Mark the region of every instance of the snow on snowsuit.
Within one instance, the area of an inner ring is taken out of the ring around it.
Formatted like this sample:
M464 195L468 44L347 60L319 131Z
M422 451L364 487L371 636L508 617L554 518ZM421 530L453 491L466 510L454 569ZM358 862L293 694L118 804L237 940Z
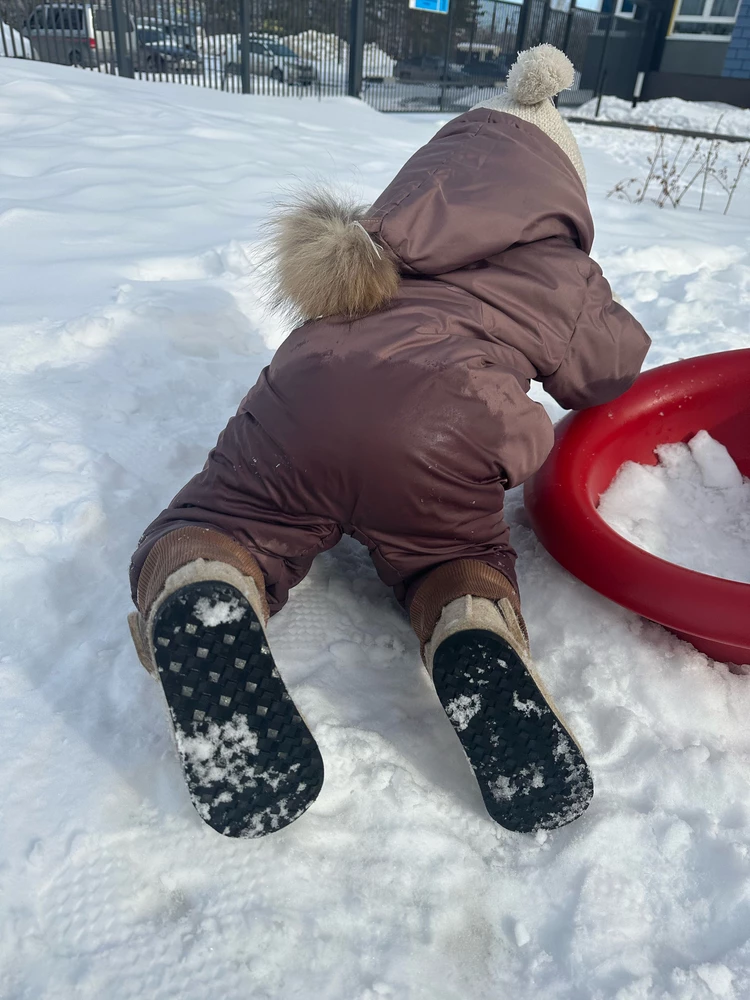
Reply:
M500 111L479 109L451 121L406 164L361 222L380 251L396 264L401 280L395 296L383 309L352 319L337 317L307 321L286 339L221 435L206 464L147 529L134 556L131 575L135 598L141 569L155 541L176 528L209 529L253 555L262 572L271 613L279 610L318 554L349 533L368 546L379 576L407 606L435 567L443 567L437 608L460 594L495 597L508 580L515 589L514 555L503 515L504 490L523 482L541 466L553 443L553 427L543 407L526 394L535 379L565 408L580 409L609 401L632 385L650 343L639 323L615 301L598 265L590 257L593 225L583 184L565 153L537 126ZM202 554L195 530L181 533L193 558ZM436 620L434 608L428 624L414 622L424 642Z

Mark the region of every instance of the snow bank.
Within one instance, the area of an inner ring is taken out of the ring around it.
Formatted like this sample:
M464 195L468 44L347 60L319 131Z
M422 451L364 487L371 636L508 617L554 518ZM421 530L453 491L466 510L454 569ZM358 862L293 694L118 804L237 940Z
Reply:
M334 34L327 34L312 30L285 37L284 42L302 57L306 57L326 66L341 65L347 70L349 47L348 42ZM367 43L364 48L363 76L392 77L395 61L374 43Z
M20 33L3 22L0 21L0 57L6 56L9 57L26 57L31 58L32 54L30 43Z
M0 670L3 752L0 794L4 809L0 912L1 993L18 1000L203 1000L209 994L228 1000L498 1000L707 1000L750 996L748 889L750 885L750 684L574 581L544 553L527 524L520 490L507 498L524 605L538 671L586 752L597 784L593 807L579 823L546 838L510 834L489 822L454 733L420 664L417 641L360 546L349 541L319 560L269 630L276 659L324 754L326 775L322 796L295 825L263 841L231 843L202 826L183 787L157 688L137 661L126 629L128 559L144 526L193 473L286 331L264 311L254 276L260 227L272 199L292 181L312 177L354 186L356 198L371 201L440 122L437 118L381 116L356 101L242 97L177 85L142 83L51 65L0 60L0 317ZM634 141L629 133L609 147L590 126L584 150L598 232L597 254L621 296L655 336L650 364L748 343L750 288L750 203L743 189L733 218L620 205L604 199ZM557 417L561 412L537 386L533 394Z
M656 449L659 465L647 466L631 462L625 463L600 501L599 513L612 528L635 545L663 559L696 571L750 584L750 481L745 481L725 447L702 431L687 443L665 444Z
M742 109L729 105L686 101L678 98L666 98L640 103L633 108L630 102L614 97L603 97L599 118L606 121L630 122L701 131L716 132L723 134L750 137L750 109ZM597 100L593 99L574 111L579 116L595 118Z

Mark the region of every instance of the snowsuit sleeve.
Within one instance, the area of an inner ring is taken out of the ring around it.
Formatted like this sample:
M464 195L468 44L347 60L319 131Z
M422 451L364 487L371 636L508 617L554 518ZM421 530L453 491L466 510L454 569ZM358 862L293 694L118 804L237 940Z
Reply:
M612 291L599 266L592 261L586 288L583 306L563 361L554 373L541 380L544 387L560 405L567 409L579 410L611 401L630 388L639 372L651 342L643 327L624 307L614 301Z

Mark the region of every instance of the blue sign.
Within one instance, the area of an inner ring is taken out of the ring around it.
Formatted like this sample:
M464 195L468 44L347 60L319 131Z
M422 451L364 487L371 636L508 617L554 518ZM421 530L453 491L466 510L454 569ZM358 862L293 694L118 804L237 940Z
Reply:
M409 0L409 4L410 8L418 10L434 12L444 14L448 14L450 0Z

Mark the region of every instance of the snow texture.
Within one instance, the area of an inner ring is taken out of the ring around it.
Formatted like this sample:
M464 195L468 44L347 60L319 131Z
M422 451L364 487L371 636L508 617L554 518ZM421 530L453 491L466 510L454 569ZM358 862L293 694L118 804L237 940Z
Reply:
M5 57L23 57L32 58L32 52L30 42L17 31L4 22L0 21L0 58Z
M663 444L656 449L659 465L650 466L626 462L600 500L599 513L612 528L635 545L665 560L699 572L750 584L750 481L745 480L725 447L702 430L687 443Z
M281 771L272 766L261 767L252 759L259 754L257 735L250 730L246 717L236 714L230 721L222 723L211 722L204 731L199 724L194 724L192 733L186 733L175 719L175 737L179 751L193 780L204 789L219 788L210 803L195 801L196 808L206 821L210 821L213 806L233 801L233 795L248 789L269 785L275 792L280 788L289 795L276 800L280 808L278 814L268 809L255 813L248 824L246 836L251 837L278 824L280 818L288 819L289 813L285 805L289 796L305 788L296 776L300 764L293 764Z
M536 668L587 755L598 791L586 816L558 832L528 836L507 833L489 820L461 748L420 661L417 640L360 546L348 541L320 559L268 631L280 672L320 746L327 772L321 796L297 822L265 839L230 842L201 823L188 799L154 680L139 665L126 630L128 560L144 527L194 472L287 331L262 310L253 270L262 221L284 182L311 176L354 186L363 201L371 200L444 119L379 115L354 101L244 97L167 84L147 84L51 65L0 59L0 462L0 687L2 694L0 993L9 1000L246 1000L497 1000L741 1000L750 994L750 685L664 631L619 608L570 577L546 555L528 526L519 490L510 492L507 507ZM731 214L659 211L605 200L629 157L644 158L652 137L579 126L598 235L596 253L615 289L655 338L648 364L750 344L750 198L744 181ZM561 410L536 385L532 393L557 419Z
M239 621L245 616L246 609L236 597L229 600L213 600L203 597L196 602L193 614L206 628Z
M512 777L500 776L491 788L492 795L498 801L507 801L517 795L529 795L531 788L544 788L545 781L543 771L535 764L516 772Z
M453 723L457 730L461 731L465 730L471 721L481 709L481 698L479 694L471 695L460 695L450 701L445 707L445 711Z
M348 57L349 47L348 42L331 33L327 34L312 30L307 30L296 35L288 36L283 40L293 51L303 58L311 59L318 67L323 81L332 82L337 70L341 75L342 81L348 72ZM387 77L393 76L395 61L374 43L366 43L363 52L363 76Z
M666 98L638 104L633 109L631 102L613 97L605 97L602 101L599 118L605 121L632 122L643 124L740 136L750 138L750 110L722 104L699 104L676 98ZM595 118L597 100L593 99L570 113L578 116Z

